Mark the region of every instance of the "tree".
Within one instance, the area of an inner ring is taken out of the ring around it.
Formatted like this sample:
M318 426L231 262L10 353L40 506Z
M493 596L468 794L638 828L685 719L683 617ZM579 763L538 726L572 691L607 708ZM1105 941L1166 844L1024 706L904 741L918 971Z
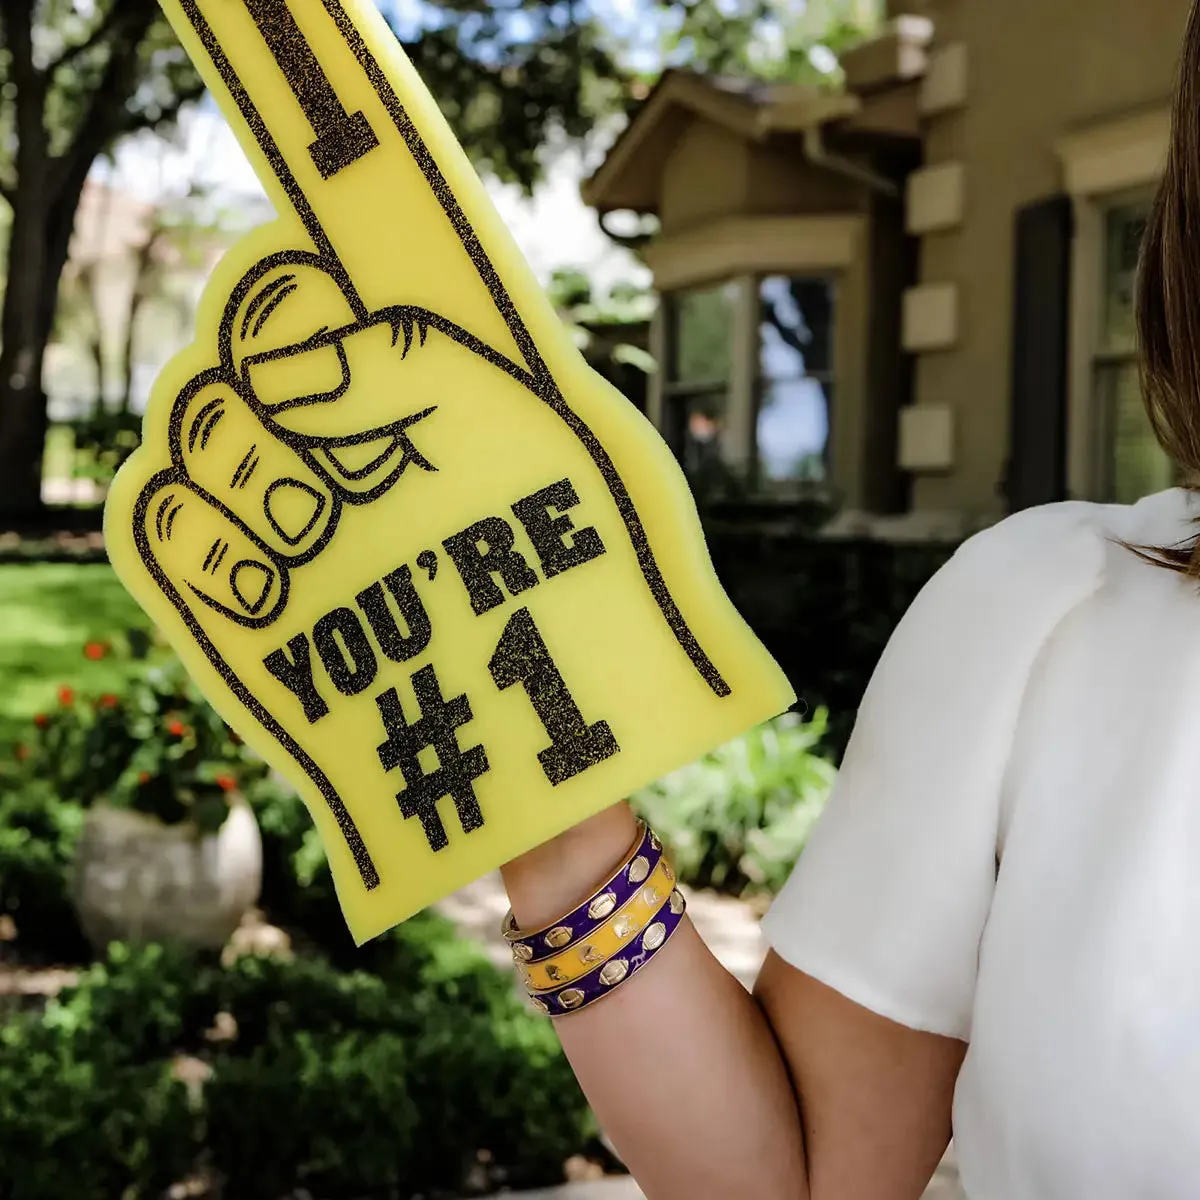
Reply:
M6 287L0 315L0 520L27 519L40 510L41 449L47 425L43 367L81 191L96 159L124 136L168 126L186 105L203 95L203 85L153 0L0 0L0 195L11 208ZM484 171L531 189L539 173L539 152L552 132L581 137L621 96L623 76L599 22L574 0L444 0L421 6L419 24L399 31L409 54L471 156Z
M89 238L77 238L62 278L53 343L76 359L76 376L82 359L91 363L92 382L79 397L86 403L68 422L73 429L77 473L86 474L103 489L140 440L141 404L147 381L140 377L148 363L147 349L154 348L148 360L160 363L191 338L200 286L214 262L262 214L259 205L229 204L231 198L193 176L165 184L161 168L159 190L152 201L132 204L130 195L119 188L120 174L90 183L98 197ZM165 152L169 142L158 137L154 148ZM114 206L123 206L122 219L114 219ZM138 160L139 173L145 173L148 163ZM61 369L54 382L62 385Z
M146 390L138 373L150 362L162 362L191 338L201 284L216 261L240 236L271 217L266 196L241 193L214 183L203 173L219 152L219 126L186 119L169 135L143 135L121 149L133 152L104 158L89 179L77 217L69 261L62 276L53 344L66 354L68 389L95 408L132 416ZM63 390L61 375L50 376L56 392ZM84 360L91 364L90 381L82 379Z
M6 289L0 314L0 515L26 519L40 509L41 451L46 429L46 399L41 385L45 351L55 319L60 281L84 184L98 155L125 134L171 122L185 104L203 94L202 84L152 0L115 0L89 8L62 0L5 0L0 9L0 193L11 208Z
M648 379L657 365L648 348L649 321L657 304L650 289L629 281L615 282L603 297L597 295L586 273L576 268L565 267L554 270L547 288L549 297L589 365L620 391L641 411L645 412Z
M799 5L793 0L686 0L672 7L674 16L662 38L662 56L669 65L685 65L697 71L755 77L762 80L835 87L840 81L836 57L845 49L876 31L883 18L883 0L807 0Z

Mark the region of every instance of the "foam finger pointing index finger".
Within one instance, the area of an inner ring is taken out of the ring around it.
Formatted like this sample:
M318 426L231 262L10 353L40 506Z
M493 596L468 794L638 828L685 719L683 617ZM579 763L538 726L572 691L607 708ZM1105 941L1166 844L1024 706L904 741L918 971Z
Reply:
M513 359L523 356L522 333L494 274L463 205L490 206L482 186L465 165L447 126L375 5L354 0L163 0L164 8L247 151L280 212L294 211L319 257L337 265L358 317L413 297Z

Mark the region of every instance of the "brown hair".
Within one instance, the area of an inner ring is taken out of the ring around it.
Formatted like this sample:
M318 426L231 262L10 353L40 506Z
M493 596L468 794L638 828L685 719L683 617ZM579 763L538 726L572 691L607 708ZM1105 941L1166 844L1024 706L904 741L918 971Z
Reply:
M1167 159L1144 234L1137 277L1136 320L1143 399L1154 433L1163 450L1183 469L1191 487L1200 476L1200 0L1192 0L1175 85ZM1158 565L1200 576L1200 534L1174 547L1130 548Z

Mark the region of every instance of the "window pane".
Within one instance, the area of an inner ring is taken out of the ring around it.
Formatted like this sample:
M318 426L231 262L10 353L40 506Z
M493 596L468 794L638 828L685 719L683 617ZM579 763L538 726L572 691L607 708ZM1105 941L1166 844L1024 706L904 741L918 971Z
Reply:
M769 276L759 283L760 377L765 380L797 379L809 374L828 374L833 368L834 285L830 280L818 277Z
M726 423L727 398L724 392L677 393L666 398L666 439L686 470L694 464L722 454Z
M1135 343L1134 308L1135 277L1138 255L1148 213L1148 201L1115 206L1108 211L1105 220L1105 261L1101 340L1101 349L1105 351L1120 351L1132 349Z
M1178 471L1157 443L1143 405L1136 363L1127 361L1100 366L1098 373L1098 389L1107 436L1108 460L1105 464L1107 479L1107 500L1119 503L1131 503L1143 497L1173 486L1178 482Z
M730 374L732 332L737 286L731 282L713 287L676 292L667 296L670 345L670 366L669 382L714 384L727 382Z
M834 341L835 287L830 279L810 276L768 276L759 283L759 405L755 431L758 467L763 481L773 483L802 480L817 481L826 479L826 456L829 438L831 379Z
M791 378L763 382L756 431L756 443L759 468L764 480L774 482L794 480L820 481L826 478L826 455L829 431L829 386L811 378Z

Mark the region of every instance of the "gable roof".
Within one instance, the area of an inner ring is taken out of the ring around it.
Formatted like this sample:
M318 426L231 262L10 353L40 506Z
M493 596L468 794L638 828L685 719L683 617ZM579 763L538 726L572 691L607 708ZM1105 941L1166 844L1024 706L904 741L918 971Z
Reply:
M647 213L657 207L661 172L668 153L686 126L698 116L747 141L761 142L779 133L800 131L815 123L854 112L859 102L852 96L825 92L813 88L725 76L704 76L684 69L666 70L613 145L599 167L581 186L583 200L602 213L624 209Z

